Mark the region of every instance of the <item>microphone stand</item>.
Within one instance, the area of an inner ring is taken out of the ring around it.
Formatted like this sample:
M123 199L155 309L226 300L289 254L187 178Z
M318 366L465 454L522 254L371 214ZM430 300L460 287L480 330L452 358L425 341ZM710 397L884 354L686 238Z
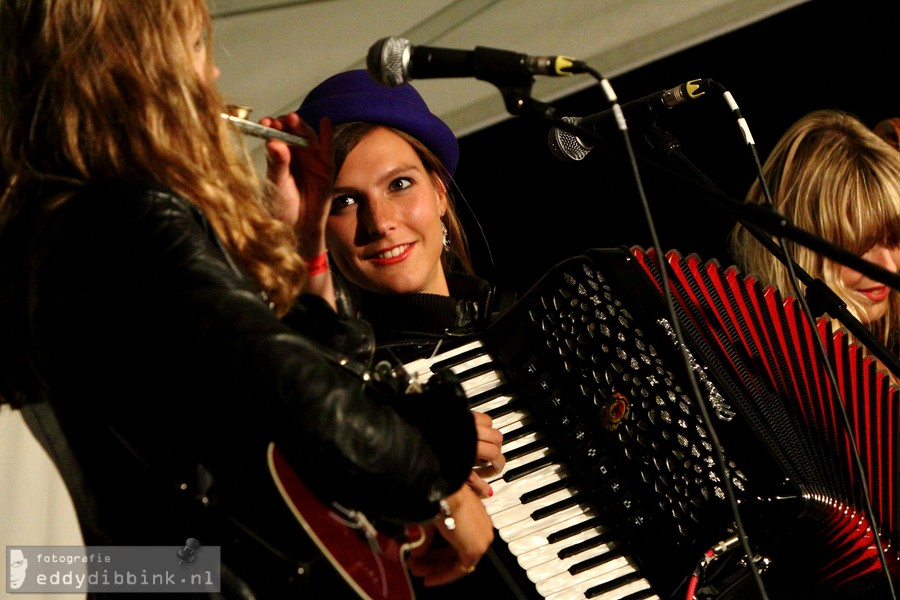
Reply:
M870 330L848 311L846 303L821 279L814 278L794 261L785 256L781 248L762 230L754 224L742 221L742 225L771 253L787 268L789 259L799 279L806 285L806 297L809 304L815 308L816 313L826 312L841 323L896 376L900 379L900 359L888 351L881 342L875 339ZM647 141L653 150L675 161L693 174L708 187L718 192L718 187L682 153L679 141L669 132L663 131L654 124L647 136Z

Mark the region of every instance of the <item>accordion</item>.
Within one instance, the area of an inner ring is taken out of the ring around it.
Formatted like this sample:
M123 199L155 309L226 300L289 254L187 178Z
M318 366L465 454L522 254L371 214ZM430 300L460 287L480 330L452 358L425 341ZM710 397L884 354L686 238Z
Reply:
M579 484L579 501L611 528L658 598L685 597L687 589L703 598L757 598L763 585L769 598L881 598L900 575L900 477L900 400L889 376L859 343L825 317L810 325L795 299L711 261L670 251L665 257L676 322L664 301L659 259L654 252L636 248L596 249L558 264L484 333L483 344L515 388L517 405L525 406ZM837 386L832 385L826 364L832 364ZM746 549L751 550L754 570L748 564Z

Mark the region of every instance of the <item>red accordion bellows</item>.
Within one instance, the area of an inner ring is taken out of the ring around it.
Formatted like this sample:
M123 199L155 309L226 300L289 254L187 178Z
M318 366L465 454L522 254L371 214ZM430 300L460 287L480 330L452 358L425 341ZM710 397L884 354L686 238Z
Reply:
M891 385L890 376L867 351L843 329L833 328L831 319L820 317L812 329L795 299L739 273L733 266L723 270L716 261L704 262L694 255L684 257L673 251L666 254L670 287L679 312L693 335L707 344L729 374L750 390L761 386L776 393L760 395L768 402L780 402L800 427L789 440L764 426L755 432L774 452L776 459L803 495L808 513L816 514L822 525L818 548L797 550L818 552L820 585L841 587L882 569L876 544L881 543L895 578L900 570L899 497L900 405L897 388ZM630 250L661 293L661 283L654 252L635 247ZM840 397L836 396L814 337L821 340L836 377ZM740 407L745 416L765 422L768 407L749 404ZM868 522L862 477L867 487L875 523ZM858 467L843 415L844 409L862 467Z

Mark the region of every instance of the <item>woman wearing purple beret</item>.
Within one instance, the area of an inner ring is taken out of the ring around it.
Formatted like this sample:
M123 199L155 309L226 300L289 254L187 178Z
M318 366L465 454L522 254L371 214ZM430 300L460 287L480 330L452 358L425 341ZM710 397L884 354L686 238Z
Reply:
M447 125L431 112L418 92L409 84L388 88L374 81L365 70L353 70L330 76L310 91L295 114L262 122L281 128L298 117L317 130L326 122L334 127L335 177L331 210L326 227L327 255L335 280L336 305L341 313L359 316L373 325L377 346L375 360L397 365L432 353L448 340L482 331L501 311L497 288L474 274L465 234L453 202L452 177L460 157L457 139ZM456 560L446 547L437 551L435 543L429 552L409 560L419 597L459 597L466 589L502 592L498 574L482 561L474 575L454 584L433 587L469 573L474 563ZM468 483L483 499L493 493L484 478L496 474L506 464L500 449L503 435L493 427L490 416L474 411L479 432L478 460ZM285 183L289 158L280 144L269 142L269 176L281 189L280 213L287 222L304 226Z

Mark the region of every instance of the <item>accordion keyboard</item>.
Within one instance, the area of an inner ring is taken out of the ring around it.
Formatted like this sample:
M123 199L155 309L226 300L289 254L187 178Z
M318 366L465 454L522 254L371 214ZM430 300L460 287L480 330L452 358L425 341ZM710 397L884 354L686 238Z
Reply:
M586 598L639 600L657 597L635 563L622 549L578 484L563 457L559 456L540 423L517 398L501 368L495 363L481 341L476 339L430 357L408 363L405 368L411 376L423 381L439 369L448 368L459 376L472 410L492 415L494 427L504 434L502 450L507 461L503 471L489 481L494 494L483 501L496 529L499 541L516 560L527 581L524 591L531 597L553 600L573 600Z

